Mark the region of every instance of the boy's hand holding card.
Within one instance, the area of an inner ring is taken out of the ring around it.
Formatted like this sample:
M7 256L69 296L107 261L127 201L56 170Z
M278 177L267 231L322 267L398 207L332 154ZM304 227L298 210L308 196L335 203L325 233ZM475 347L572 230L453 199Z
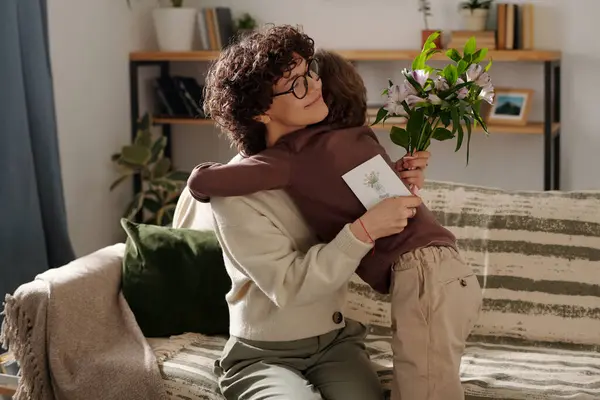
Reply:
M386 198L400 196L411 196L413 195L392 169L385 161L381 155L378 155L351 170L342 176L344 180L350 188L367 210Z

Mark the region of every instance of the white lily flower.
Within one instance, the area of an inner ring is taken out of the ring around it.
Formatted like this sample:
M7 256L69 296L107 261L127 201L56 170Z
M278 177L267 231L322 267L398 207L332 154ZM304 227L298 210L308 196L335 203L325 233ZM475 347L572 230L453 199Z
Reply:
M429 74L430 73L425 70L412 70L405 69L404 68L403 75L408 76L409 76L413 79L423 88L429 78ZM408 85L412 87L412 85L407 79ZM415 89L413 88L413 90L417 90Z
M477 64L472 64L466 72L467 81L472 82L481 87L491 84L491 78L488 73L484 71L484 69L481 65Z
M423 102L426 101L422 98L416 95L411 95L413 94L406 96L406 101L408 106L411 110L414 108L417 103Z
M495 94L493 86L491 84L487 84L489 85L484 86L481 91L479 95L479 97L491 105L492 103L493 105L494 96Z
M389 88L388 93L388 98L385 106L384 107L388 112L389 116L395 116L404 115L405 113L404 106L403 108L402 103L405 99L405 96L401 87L397 85L394 85Z
M433 94L429 94L428 97L428 101L432 104L437 105L442 103L442 100L437 95Z
M449 85L447 81L444 77L437 77L434 82L435 84L435 88L438 92L440 91L444 91L449 89Z
M457 94L457 98L462 100L462 99L466 98L469 92L468 88L467 87L463 87L457 91L456 94ZM459 85L465 83L463 79L462 78L458 78L456 82L456 85Z

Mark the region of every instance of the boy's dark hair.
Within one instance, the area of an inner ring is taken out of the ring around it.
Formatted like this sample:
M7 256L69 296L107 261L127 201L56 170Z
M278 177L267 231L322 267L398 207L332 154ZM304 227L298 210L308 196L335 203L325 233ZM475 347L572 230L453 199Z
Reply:
M295 54L307 60L314 55L314 42L310 37L290 25L268 27L246 36L222 51L218 60L211 67L207 75L204 96L204 110L206 115L211 117L220 125L239 152L249 156L258 153L266 148L266 126L254 119L268 110L272 102L273 91L271 86L287 72L296 66Z
M340 128L353 127L365 125L366 121L367 105L367 94L363 79L353 65L347 60L335 52L319 49L315 53L315 58L319 63L319 71L322 81L322 91L324 100L329 109L329 113L325 120L319 124L327 124L335 128Z

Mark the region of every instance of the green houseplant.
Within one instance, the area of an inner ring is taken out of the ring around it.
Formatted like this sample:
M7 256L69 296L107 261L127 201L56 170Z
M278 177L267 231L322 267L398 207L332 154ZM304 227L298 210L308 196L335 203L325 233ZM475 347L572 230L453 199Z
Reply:
M481 31L485 30L490 8L493 0L469 0L460 2L459 9L463 19L464 28L467 30L477 31Z
M162 135L154 138L151 132L151 119L147 113L139 121L136 137L133 144L122 147L121 152L112 155L112 160L119 169L120 175L110 186L111 191L124 182L128 182L131 177L137 176L141 179L142 187L140 191L136 193L126 209L123 216L128 219L133 219L141 210L146 218L145 223L160 225L169 225L172 221L177 201L182 190L186 184L189 173L172 170L171 160L163 155L168 139Z

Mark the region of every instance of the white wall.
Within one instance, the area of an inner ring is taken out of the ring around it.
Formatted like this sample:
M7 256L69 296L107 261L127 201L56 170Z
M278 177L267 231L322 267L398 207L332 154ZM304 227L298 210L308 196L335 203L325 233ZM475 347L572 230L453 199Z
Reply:
M118 221L129 190L109 194L108 187L115 175L109 161L110 154L129 140L127 55L130 49L155 49L150 10L155 3L151 0L132 0L133 11L128 11L124 0L97 1L54 0L50 2L50 32L64 182L70 231L78 253L88 252L122 237ZM562 118L563 122L562 167L562 189L600 188L600 162L595 156L600 148L595 93L600 87L600 44L593 30L600 14L600 2L593 0L562 1L554 0L532 0L536 5L536 48L563 50ZM287 4L279 0L187 0L186 4L197 8L220 5L229 6L237 13L248 11L263 22L300 24L319 46L331 48L418 48L422 24L415 0L380 0L367 2L360 0L308 0ZM534 135L511 135L496 133L488 138L478 135L474 137L470 165L465 167L465 154L454 155L452 144L433 144L434 156L429 171L429 178L489 185L513 189L542 189L542 137ZM226 161L233 153L213 127L174 127L174 160L176 167L189 169L202 160ZM536 91L531 119L542 118L542 64L509 64L495 63L492 72L496 86L531 88ZM406 63L362 62L358 66L366 81L373 101L389 76L394 77ZM456 9L457 0L433 0L431 27L450 30L461 28ZM174 71L202 76L207 65L195 64L174 65ZM388 141L383 130L381 136L391 153L399 157L402 152Z

